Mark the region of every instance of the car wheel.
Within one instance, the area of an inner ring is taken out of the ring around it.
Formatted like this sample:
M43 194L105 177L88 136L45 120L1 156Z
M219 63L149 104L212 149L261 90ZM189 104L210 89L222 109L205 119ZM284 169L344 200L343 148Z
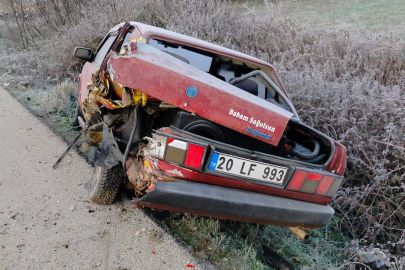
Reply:
M91 180L88 188L90 200L95 203L99 204L104 205L112 204L116 197L118 191L124 178L121 165L117 165L109 169L105 167L96 166Z

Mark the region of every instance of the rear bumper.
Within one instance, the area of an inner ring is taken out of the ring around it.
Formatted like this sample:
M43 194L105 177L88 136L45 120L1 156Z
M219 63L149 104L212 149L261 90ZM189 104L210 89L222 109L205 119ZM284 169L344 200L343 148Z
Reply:
M326 226L334 214L334 210L328 205L320 205L269 195L256 193L211 185L189 182L154 182L155 188L142 198L137 201L137 205L142 206L201 215L250 222L286 226L298 226L310 229Z

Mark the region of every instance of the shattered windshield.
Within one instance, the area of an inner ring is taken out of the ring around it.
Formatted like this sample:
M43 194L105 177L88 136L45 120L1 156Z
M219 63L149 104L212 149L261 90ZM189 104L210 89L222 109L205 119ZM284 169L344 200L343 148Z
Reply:
M188 49L183 46L164 41L152 39L149 42L150 45L175 57L195 67L196 67L205 72L209 72L212 64L213 58L212 56L207 55L194 51Z

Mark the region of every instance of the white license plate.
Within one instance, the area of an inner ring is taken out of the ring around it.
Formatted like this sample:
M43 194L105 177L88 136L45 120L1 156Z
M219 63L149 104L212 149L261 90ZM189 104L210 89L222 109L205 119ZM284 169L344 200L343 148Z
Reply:
M216 172L240 177L265 182L282 185L288 171L288 168L254 161L238 157L216 152L214 152L209 165L208 169Z

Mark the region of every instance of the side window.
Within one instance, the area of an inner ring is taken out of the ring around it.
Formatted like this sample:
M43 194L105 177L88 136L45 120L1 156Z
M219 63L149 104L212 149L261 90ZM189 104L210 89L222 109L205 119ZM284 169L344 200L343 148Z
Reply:
M99 49L93 62L95 64L98 66L100 66L102 62L113 43L116 37L116 35L112 35L114 36L109 36L104 43Z

